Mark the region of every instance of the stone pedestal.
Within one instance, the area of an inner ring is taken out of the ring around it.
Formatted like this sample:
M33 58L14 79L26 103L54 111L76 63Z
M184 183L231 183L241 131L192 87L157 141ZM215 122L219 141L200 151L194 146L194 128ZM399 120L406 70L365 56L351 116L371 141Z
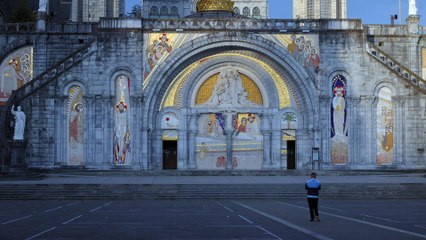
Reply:
M45 12L38 12L36 27L36 28L38 32L42 32L46 31L46 25L47 13Z
M407 17L406 22L408 28L408 32L411 34L417 34L419 33L419 29L420 15L411 15Z
M21 171L25 170L26 166L26 142L22 141L14 141L11 145L11 152L10 167L10 171L12 172L17 171Z

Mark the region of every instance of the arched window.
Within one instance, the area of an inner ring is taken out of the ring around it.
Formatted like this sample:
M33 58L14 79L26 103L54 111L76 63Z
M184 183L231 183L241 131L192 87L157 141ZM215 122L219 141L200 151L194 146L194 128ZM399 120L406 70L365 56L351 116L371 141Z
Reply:
M260 9L257 7L256 6L253 10L253 17L258 18L260 17Z
M160 14L163 16L165 16L169 14L168 9L166 6L162 6L164 7L161 7Z
M175 6L174 5L171 9L171 15L176 16L178 16L179 15L178 8Z
M240 9L238 7L234 7L233 11L235 12L233 13L240 14Z
M243 16L250 17L250 9L247 7L246 6L243 10Z
M150 14L152 16L158 15L158 8L156 6L152 6L154 7L151 7Z

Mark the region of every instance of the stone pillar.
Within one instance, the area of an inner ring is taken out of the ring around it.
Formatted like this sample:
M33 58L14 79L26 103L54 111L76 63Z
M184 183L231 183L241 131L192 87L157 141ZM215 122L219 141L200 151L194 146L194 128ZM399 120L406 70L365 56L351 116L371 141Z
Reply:
M405 104L406 100L401 97L394 97L392 101L394 104L395 109L394 112L394 151L393 149L394 156L394 160L395 164L399 166L407 164L406 163L405 148L405 128L404 130L405 122Z
M197 131L195 130L190 130L189 133L189 140L188 144L189 148L189 154L188 169L195 169L197 168L196 161L195 147L196 141L196 135Z
M261 132L263 136L263 169L269 169L272 167L271 150L271 138L272 134L271 125L271 115L269 114L261 114L262 123Z
M39 2L39 6L37 18L36 28L38 32L42 32L46 31L46 23L48 11L49 7L48 9L49 0L40 0Z
M296 148L296 168L299 169L311 169L312 153L312 149L314 146L314 140L313 138L314 132L310 130L304 129L299 129L301 130L296 130L297 141Z
M149 153L148 149L149 143L149 129L145 127L142 127L141 132L141 142L142 140L141 149L141 160L140 158L141 164L141 169L144 170L148 170L150 169L149 158Z
M359 165L360 163L360 148L359 144L360 136L360 123L358 119L360 111L359 109L359 105L361 100L358 98L350 98L348 102L349 102L349 120L348 118L349 130L348 134L349 142L349 150L348 148L349 154L348 152L349 158L349 164L352 165Z
M182 111L183 113L179 119L178 141L178 168L179 170L183 170L188 169L188 144L189 140L188 135L188 126L187 121L190 116L187 112L187 109L181 109L181 113Z
M406 22L408 29L409 34L419 34L419 28L420 16L418 15L411 15L407 17Z
M276 129L274 128L272 132L271 140L272 152L272 165L271 167L277 170L278 170L282 169L281 152L282 139L281 135L282 133L281 129ZM280 126L279 123L278 126Z
M321 132L320 159L325 166L331 165L331 118L330 120L331 114L331 97L327 95L323 95L319 97L320 113L321 117L320 118L320 126Z
M226 114L226 122L225 131L227 147L227 151L226 158L227 164L226 169L228 170L232 170L233 168L233 135L235 130L233 127L233 113L231 112L227 113Z
M189 124L190 122L189 129L189 137L188 146L189 156L188 169L195 169L197 168L196 161L196 157L195 150L196 150L195 146L196 142L197 126L198 115L194 114L189 116L190 117Z

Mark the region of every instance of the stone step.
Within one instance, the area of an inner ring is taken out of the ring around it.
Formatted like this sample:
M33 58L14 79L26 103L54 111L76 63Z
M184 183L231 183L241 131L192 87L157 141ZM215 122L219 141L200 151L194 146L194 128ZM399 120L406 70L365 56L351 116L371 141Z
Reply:
M79 199L83 200L100 199L208 199L226 199L241 198L252 199L287 198L301 198L305 197L305 191L302 184L288 184L284 185L272 184L252 184L204 185L200 184L186 185L119 185L117 184L109 185L57 184L45 185L33 184L15 185L11 185L0 185L0 200L13 199L19 200L70 199ZM321 198L338 199L404 199L408 198L415 199L426 199L426 184L326 184L321 191Z

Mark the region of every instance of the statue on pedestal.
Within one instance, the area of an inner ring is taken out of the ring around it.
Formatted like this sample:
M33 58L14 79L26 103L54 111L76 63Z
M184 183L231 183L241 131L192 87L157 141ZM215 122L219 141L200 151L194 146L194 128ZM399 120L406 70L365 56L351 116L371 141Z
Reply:
M24 133L26 118L25 113L21 111L21 106L19 106L17 107L17 111L13 110L15 109L15 106L13 104L11 111L12 114L14 115L15 121L14 133L13 140L18 141L23 141L24 139Z

